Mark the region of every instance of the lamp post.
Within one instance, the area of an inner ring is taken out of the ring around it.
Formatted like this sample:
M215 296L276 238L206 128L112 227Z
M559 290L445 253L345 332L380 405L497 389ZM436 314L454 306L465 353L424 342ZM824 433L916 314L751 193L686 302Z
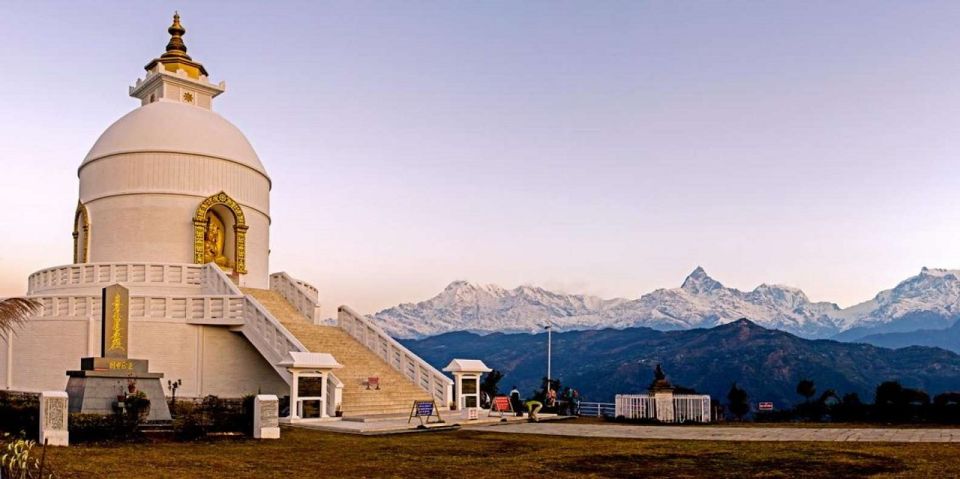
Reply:
M546 393L549 393L549 391L552 387L551 380L551 364L552 342L552 325L547 325L543 327L546 329L548 334L547 361L547 378Z

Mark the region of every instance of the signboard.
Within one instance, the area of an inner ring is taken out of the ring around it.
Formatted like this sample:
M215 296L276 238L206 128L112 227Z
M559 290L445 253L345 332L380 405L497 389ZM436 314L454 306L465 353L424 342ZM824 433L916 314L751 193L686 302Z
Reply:
M102 289L102 301L101 316L102 322L101 357L116 359L127 359L128 355L129 295L129 290L119 284L115 284Z
M490 412L488 416L492 415L492 413L496 412L500 413L500 417L502 417L504 412L513 412L512 404L508 396L497 396L493 398Z
M321 376L299 376L297 383L297 394L302 398L322 397L323 384L325 380L325 378Z
M759 402L758 405L758 410L763 411L772 411L774 410L774 406L773 402Z
M512 407L509 396L496 396L493 401L492 410L502 412L512 412Z
M430 418L435 415L439 423L444 422L440 416L439 411L434 401L426 401L414 400L408 421L408 425L415 417L419 419L422 426L430 422Z

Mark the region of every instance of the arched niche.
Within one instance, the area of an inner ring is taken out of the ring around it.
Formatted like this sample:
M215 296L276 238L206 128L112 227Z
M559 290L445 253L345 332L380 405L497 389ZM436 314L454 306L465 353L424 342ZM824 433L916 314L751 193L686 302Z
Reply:
M205 264L209 258L207 254L207 236L211 226L222 227L222 253L230 263L234 272L238 274L246 274L245 259L245 240L248 227L245 222L244 214L238 203L223 191L204 199L197 209L193 221L195 226L194 249L194 260L196 264Z
M88 260L90 224L89 215L86 207L79 200L78 202L75 214L74 225L72 234L74 243L73 248L73 264L86 263Z

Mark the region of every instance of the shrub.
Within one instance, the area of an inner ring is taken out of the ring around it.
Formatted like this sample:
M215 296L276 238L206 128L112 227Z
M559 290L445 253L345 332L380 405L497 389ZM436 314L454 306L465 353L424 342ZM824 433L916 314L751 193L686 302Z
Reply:
M20 434L27 439L37 439L39 428L39 399L37 395L4 391L0 391L0 431L16 434Z
M134 423L134 427L144 422L150 411L150 401L143 391L138 391L127 396L124 401L126 408L127 420Z
M202 438L207 434L207 429L201 409L191 402L182 402L177 404L177 415L173 421L173 426L176 438L179 440L190 441Z
M68 426L71 442L102 442L113 441L119 439L125 439L129 436L128 429L124 427L122 419L118 414L107 415L95 414L70 413L69 418Z

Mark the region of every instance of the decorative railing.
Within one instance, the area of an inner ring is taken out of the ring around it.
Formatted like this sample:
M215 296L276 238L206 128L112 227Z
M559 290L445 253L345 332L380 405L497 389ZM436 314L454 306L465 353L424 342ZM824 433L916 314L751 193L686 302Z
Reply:
M614 417L616 414L615 403L584 402L581 402L577 414L580 416L604 417L605 416Z
M240 296L153 296L131 295L129 300L131 321L180 321L192 324L226 325L231 326L242 325L244 321L244 298ZM41 311L33 317L37 319L54 318L64 318L82 320L101 317L101 295L52 296L34 297L42 306Z
M662 422L700 422L705 423L711 421L711 400L709 395L615 395L615 416L630 419L655 419Z
M445 375L411 352L373 323L368 319L346 306L339 306L338 311L338 326L380 357L392 367L408 378L431 395L441 407L448 407L452 404L453 396L453 381Z
M35 272L28 278L28 294L33 295L47 293L66 288L89 287L103 287L116 283L122 283L127 286L200 286L203 265L187 264L141 263L85 263L54 267Z
M300 281L294 279L284 272L276 273L270 275L270 289L278 293L285 299L303 316L311 323L316 323L319 318L320 305L318 303L318 293L316 289L311 287Z

